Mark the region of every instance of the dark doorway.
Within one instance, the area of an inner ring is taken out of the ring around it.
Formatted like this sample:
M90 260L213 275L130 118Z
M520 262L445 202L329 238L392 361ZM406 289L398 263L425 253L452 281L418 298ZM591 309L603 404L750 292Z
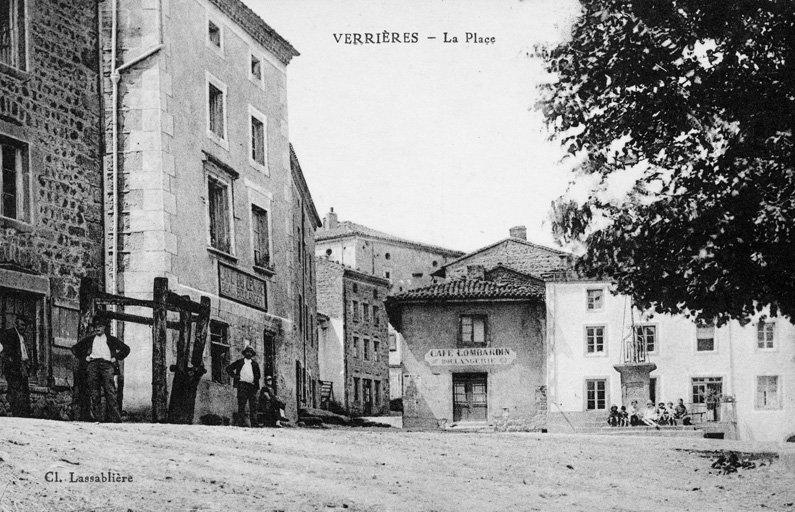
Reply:
M482 421L487 420L487 374L482 373L462 374L453 374L453 422Z
M656 407L657 403L657 377L651 377L649 383L649 399Z

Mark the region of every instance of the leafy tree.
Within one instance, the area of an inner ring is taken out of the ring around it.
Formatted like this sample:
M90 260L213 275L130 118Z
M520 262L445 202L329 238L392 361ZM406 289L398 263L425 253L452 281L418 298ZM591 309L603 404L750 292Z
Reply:
M538 50L553 80L543 86L539 106L554 137L560 140L576 163L577 179L574 189L590 182L587 197L576 198L573 191L553 203L553 230L562 243L584 242L585 250L577 269L589 276L611 276L620 293L631 295L638 307L665 313L678 313L723 323L732 317L743 322L766 307L791 319L795 313L795 153L792 146L795 123L795 4L790 0L582 0L582 15L575 21L570 40L556 47ZM617 185L626 187L625 194L610 193Z

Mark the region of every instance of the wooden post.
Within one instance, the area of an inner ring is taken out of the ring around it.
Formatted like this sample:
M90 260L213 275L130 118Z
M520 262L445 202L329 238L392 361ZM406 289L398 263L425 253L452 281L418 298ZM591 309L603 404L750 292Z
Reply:
M152 337L153 341L152 354L152 422L157 423L167 422L167 400L168 396L167 383L166 353L167 341L167 316L168 312L166 299L168 290L168 278L156 277L154 281L153 294L153 322Z
M178 351L177 364L171 366L174 376L169 404L169 423L192 424L195 412L195 404L198 385L202 377L206 372L203 362L203 355L210 313L210 299L202 296L201 303L201 310L193 330L194 334L193 351L191 355L191 367L188 367L188 356L190 345L188 337L191 316L189 312L181 311L181 321L186 323L187 329L181 330L178 345Z

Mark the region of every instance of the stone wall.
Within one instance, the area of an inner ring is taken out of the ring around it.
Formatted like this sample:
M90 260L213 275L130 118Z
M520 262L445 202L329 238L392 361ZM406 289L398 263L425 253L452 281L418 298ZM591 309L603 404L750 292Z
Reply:
M547 428L547 399L546 386L537 386L535 392L535 412L531 414L511 414L509 410L504 410L502 416L493 416L493 422L496 431L509 432L532 431L539 431Z

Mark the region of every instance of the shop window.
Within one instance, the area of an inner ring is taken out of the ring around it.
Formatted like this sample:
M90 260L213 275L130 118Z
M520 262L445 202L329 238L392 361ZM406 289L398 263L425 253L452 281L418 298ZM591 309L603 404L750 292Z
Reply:
M0 63L22 70L26 70L26 46L25 23L25 0L0 0Z
M589 354L605 353L605 330L604 326L590 326L585 328L586 338L586 352Z
M229 384L230 378L225 369L230 363L230 347L228 337L228 325L215 321L210 321L210 327L211 361L211 373L212 381L221 384Z
M354 377L353 380L353 391L354 399L353 397L354 402L359 402L360 400L360 378Z
M607 383L606 379L590 379L586 381L586 410L604 410L607 408L606 401L607 392L606 394Z
M0 137L0 216L25 222L30 222L30 186L28 152L28 148L26 144L4 137Z
M459 319L459 343L466 345L483 345L486 343L487 317L484 315L461 315Z
M755 407L758 409L781 409L781 403L779 389L779 380L778 376L757 376L757 383Z
M381 405L381 383L378 379L373 381L374 397L374 405L377 407Z

